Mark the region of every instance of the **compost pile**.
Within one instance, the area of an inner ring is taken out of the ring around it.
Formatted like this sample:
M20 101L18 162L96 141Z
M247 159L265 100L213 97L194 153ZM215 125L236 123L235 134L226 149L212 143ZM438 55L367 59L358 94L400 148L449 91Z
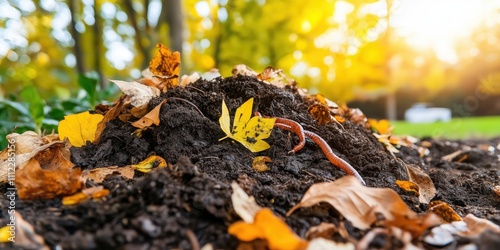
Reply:
M79 147L70 147L71 161L85 172L117 165L117 169L136 164L151 156L159 156L167 163L146 174L136 170L133 179L119 174L110 174L99 184L90 179L85 182L86 187L103 186L110 194L99 199L91 199L71 205L62 205L61 198L16 200L16 212L35 229L32 233L42 237L45 245L51 248L74 249L199 249L204 246L208 249L268 249L273 239L259 237L247 241L241 234L228 234L228 227L241 220L243 216L235 210L231 197L234 191L231 185L233 181L261 207L268 208L304 241L322 237L343 247L354 246L375 249L401 249L413 245L421 248L454 249L465 246L487 249L500 245L500 232L495 229L500 223L500 195L494 191L500 181L500 139L467 141L450 141L428 138L398 146L398 153L393 153L375 136L361 113L357 110L330 106L330 112L337 120L320 124L311 112L311 107L319 102L304 94L294 85L276 86L252 76L238 76L208 80L201 79L186 86L172 87L149 101L148 112L161 104L159 123L137 132L137 128L131 125L135 118L125 122L117 117L108 122L98 141ZM447 220L447 214L456 211L459 219L471 214L491 222L476 233L463 234L432 231L436 223L426 227L426 219L415 219L414 223L424 227L421 231L385 223L383 216L367 228L362 229L326 201L299 208L287 216L287 212L300 202L307 190L316 183L329 183L348 175L329 161L318 146L307 138L304 149L292 154L288 153L299 141L297 135L289 131L275 128L265 141L270 145L268 149L255 154L233 139L218 140L226 136L219 123L223 99L233 119L237 108L252 97L254 102L252 111L258 111L264 116L286 118L300 123L303 128L320 136L330 145L334 153L352 165L364 179L367 187L388 188L396 191L409 208L420 215L429 214L430 205L415 193L396 184L398 180L410 179L408 168L418 169L432 181L436 191L430 201L438 200L451 209L439 216ZM3 196L0 205L0 225L6 225L9 218L8 209L9 197ZM267 170L256 170L252 163L257 156L268 156L273 162L266 162ZM15 248L11 243L0 243L2 249ZM275 228L275 237L286 237ZM2 184L2 192L7 193L8 185ZM412 231L410 239L402 231ZM399 233L390 228L402 228Z

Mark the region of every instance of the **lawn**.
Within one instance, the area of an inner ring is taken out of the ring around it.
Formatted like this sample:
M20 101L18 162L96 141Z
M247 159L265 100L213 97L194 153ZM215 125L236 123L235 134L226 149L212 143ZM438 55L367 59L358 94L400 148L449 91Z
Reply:
M418 137L430 136L434 138L463 139L461 138L490 138L500 136L500 116L493 116L489 117L481 117L459 118L453 119L449 122L421 123L414 124L402 121L391 122L394 126L393 134L398 135L410 135Z

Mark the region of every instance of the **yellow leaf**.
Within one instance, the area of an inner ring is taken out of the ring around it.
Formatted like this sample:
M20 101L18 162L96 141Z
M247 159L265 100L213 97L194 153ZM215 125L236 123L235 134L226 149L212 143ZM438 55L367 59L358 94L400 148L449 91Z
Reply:
M433 201L429 203L429 210L433 212L437 215L438 215L441 220L445 222L450 223L454 221L460 221L462 220L460 216L455 212L453 208L446 203L442 201Z
M278 250L293 250L306 249L308 243L296 235L280 218L276 217L270 209L265 208L256 213L253 223L246 223L242 221L237 222L231 225L228 229L229 234L236 236L239 240L247 242L259 239L266 240L268 244L269 249Z
M103 116L99 114L91 114L87 111L82 113L65 116L64 120L59 123L58 129L59 133L59 137L61 140L68 139L72 146L79 147L85 145L87 141L93 142L94 141L98 123L103 119Z
M154 155L149 157L137 164L131 166L135 169L139 171L144 173L148 173L155 168L163 168L167 166L166 162L163 158L159 156Z
M412 181L396 180L396 184L401 188L407 191L412 192L417 196L419 196L419 186L413 182Z
M157 125L157 127L160 123L160 121L159 116L162 105L167 101L165 100L164 100L143 117L137 121L132 123L131 125L135 127L140 129L144 129L149 127L153 124Z
M267 139L271 134L276 118L264 118L257 116L251 117L253 102L253 98L251 98L237 109L233 124L232 131L229 130L230 126L230 119L227 107L224 100L222 104L222 114L219 120L220 125L222 130L226 133L226 137L219 139L222 140L228 137L233 139L239 142L251 151L256 152L262 151L268 149L270 146L262 139Z
M10 226L5 226L1 228L0 229L0 243L12 242L8 239L12 236L10 235L11 231Z
M93 187L82 190L74 195L63 197L62 202L63 205L73 205L81 203L88 200L92 198L94 199L98 199L106 196L110 193L108 189L104 189L103 186L96 186L98 187Z

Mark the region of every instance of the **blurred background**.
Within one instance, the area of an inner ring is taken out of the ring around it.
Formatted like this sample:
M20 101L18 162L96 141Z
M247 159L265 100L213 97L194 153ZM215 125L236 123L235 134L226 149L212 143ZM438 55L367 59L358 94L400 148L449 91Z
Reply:
M118 1L96 0L70 1L50 0L0 0L0 133L2 137L17 126L16 132L31 130L51 132L65 115L84 111L101 102L112 101L118 95L117 90L107 79L130 80L140 78L155 50L156 43L162 43L182 54L182 74L201 73L217 68L223 76L229 76L234 65L245 64L260 73L268 65L282 69L312 94L319 93L336 102L359 108L370 118L385 118L394 121L397 133L407 133L417 136L442 136L451 138L476 137L492 137L500 134L500 0L347 0L343 1L327 0L314 1L292 0L128 0ZM413 123L410 118L425 117L434 112L439 114L425 123ZM430 107L441 107L445 110L437 111Z

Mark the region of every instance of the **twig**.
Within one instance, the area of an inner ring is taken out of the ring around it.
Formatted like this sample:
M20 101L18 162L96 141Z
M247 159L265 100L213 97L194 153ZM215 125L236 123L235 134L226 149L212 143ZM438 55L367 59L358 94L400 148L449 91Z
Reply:
M193 107L204 117L205 117L204 115L196 105L189 101L185 99L176 97L169 97L166 99L170 99L183 101L189 104Z

